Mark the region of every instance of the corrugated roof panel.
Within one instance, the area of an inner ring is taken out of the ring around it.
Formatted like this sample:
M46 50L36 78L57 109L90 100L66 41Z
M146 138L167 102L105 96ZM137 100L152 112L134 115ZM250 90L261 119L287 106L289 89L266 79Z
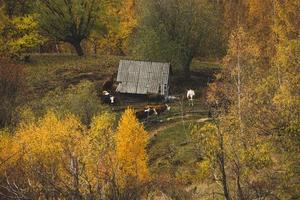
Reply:
M126 88L126 92L129 93L136 94L137 92L137 84L139 83L135 82L127 82Z
M117 81L121 82L117 89L117 91L124 93L135 93L139 94L154 93L159 93L163 95L167 94L168 87L169 75L170 64L166 63L151 62L139 61L135 61L121 60L120 62L118 74Z
M118 72L117 81L120 82L126 82L128 79L128 69L130 65L130 62L125 60L121 60L120 63Z
M146 94L148 91L149 77L150 73L149 75L149 70L151 67L151 63L149 62L140 62L140 70L138 84L137 93L140 94Z
M127 83L125 82L121 82L123 83L119 83L116 90L118 92L125 93L127 90Z
M137 94L147 94L148 92L148 83L146 82L139 82L138 85L137 90Z
M162 80L164 84L168 84L169 79L169 75L170 65L171 64L165 63L162 68L163 73L162 78Z
M160 85L156 83L150 83L148 84L148 88L147 92L149 93L153 93L154 94L159 93L159 89Z

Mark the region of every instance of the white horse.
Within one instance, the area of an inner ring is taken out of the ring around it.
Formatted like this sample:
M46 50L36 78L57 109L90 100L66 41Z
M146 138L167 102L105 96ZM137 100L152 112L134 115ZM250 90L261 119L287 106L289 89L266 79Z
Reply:
M193 101L195 100L193 99L195 95L195 91L191 89L190 88L187 92L187 98L189 102L189 107L190 105L193 106L194 105Z

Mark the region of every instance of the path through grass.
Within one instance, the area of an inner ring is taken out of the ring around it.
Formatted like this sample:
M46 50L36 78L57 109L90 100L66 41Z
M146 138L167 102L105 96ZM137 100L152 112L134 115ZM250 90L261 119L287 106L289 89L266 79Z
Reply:
M192 129L196 123L192 121L185 121L184 123L180 122L174 123L154 135L151 139L148 147L149 159L150 168L152 173L156 175L167 175L178 178L184 180L189 180L194 173L196 163L202 158L198 155L190 138L190 133Z

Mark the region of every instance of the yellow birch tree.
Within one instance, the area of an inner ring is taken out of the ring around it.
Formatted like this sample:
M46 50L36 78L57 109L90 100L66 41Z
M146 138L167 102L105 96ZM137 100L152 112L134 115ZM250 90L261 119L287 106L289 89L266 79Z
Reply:
M148 142L148 134L144 129L143 125L139 124L138 120L136 118L132 109L127 109L124 113L119 123L116 135L116 157L118 161L120 168L120 178L123 180L119 180L121 185L126 183L131 177L138 181L143 181L147 179L148 173L148 169L147 165L148 157L145 149Z

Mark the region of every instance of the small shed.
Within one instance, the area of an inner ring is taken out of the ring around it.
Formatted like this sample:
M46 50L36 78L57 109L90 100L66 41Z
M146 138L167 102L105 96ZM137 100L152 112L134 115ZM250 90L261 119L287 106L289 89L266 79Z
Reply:
M117 78L118 86L116 90L121 93L138 94L159 94L164 96L168 96L169 88L170 63L152 62L139 61L125 60L120 60Z

